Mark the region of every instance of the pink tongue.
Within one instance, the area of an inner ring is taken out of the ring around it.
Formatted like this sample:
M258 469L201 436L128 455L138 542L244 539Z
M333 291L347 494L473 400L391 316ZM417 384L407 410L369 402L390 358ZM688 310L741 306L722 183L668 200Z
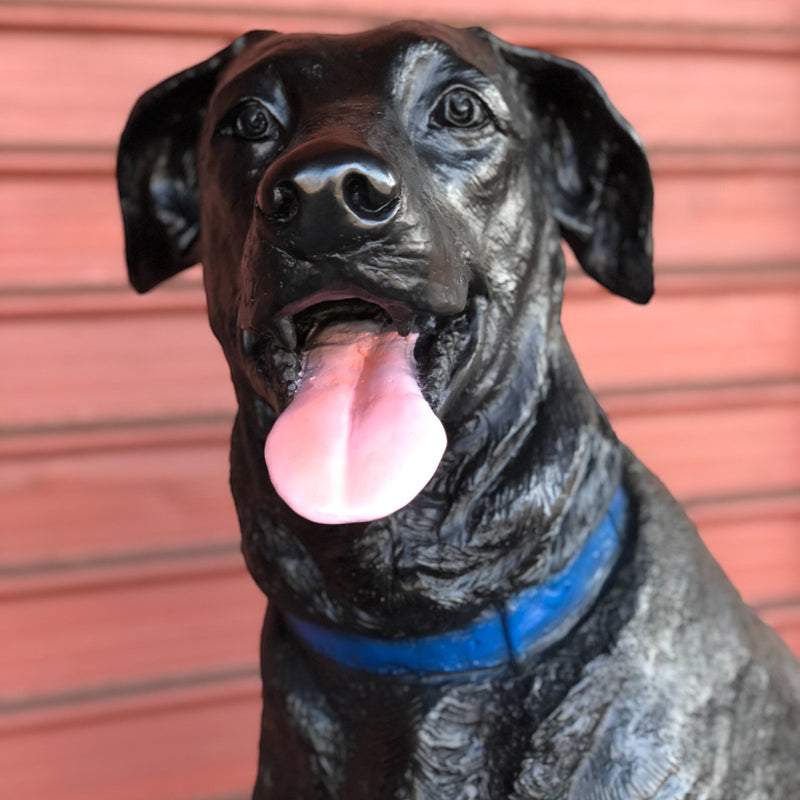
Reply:
M422 490L437 468L446 445L444 429L419 390L413 353L416 336L401 337L396 331L380 331L377 323L363 321L331 325L315 338L305 357L301 382L295 396L274 425L266 441L265 458L274 488L294 511L312 521L330 524L373 520L387 515L406 505Z

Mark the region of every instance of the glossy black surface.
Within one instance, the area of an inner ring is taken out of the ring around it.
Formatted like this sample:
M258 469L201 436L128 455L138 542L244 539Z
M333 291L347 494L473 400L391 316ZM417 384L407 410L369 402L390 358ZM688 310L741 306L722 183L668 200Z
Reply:
M559 322L564 266L559 241L566 238L585 270L608 289L639 303L652 295L650 172L640 143L589 73L571 62L503 43L485 32L418 23L403 23L348 37L249 33L216 56L150 90L135 107L120 145L119 176L131 283L142 292L201 259L211 324L229 362L239 405L232 441L231 478L249 571L271 599L263 637L264 715L256 798L582 798L787 798L800 795L800 675L786 649L742 604L668 493L618 442L574 363ZM423 393L446 427L449 445L436 474L419 496L392 516L368 523L321 527L294 514L274 493L262 458L265 436L294 393L305 337L314 323L337 317L382 316L404 334L414 332ZM407 638L450 630L559 570L580 548L622 481L634 506L622 562L592 610L550 651L499 669L439 678L387 678L346 670L302 649L284 627L281 612L362 634Z

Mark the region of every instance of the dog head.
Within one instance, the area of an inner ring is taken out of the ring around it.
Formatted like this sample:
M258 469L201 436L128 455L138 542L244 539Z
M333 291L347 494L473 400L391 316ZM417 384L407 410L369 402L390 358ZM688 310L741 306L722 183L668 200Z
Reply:
M410 382L421 386L415 407L390 403L382 418L398 438L392 419L426 417L420 402L440 421L450 443L437 470L444 438L419 456L433 466L401 466L418 474L410 493L392 507L329 519L344 539L368 541L363 522L405 505L401 514L416 514L416 529L442 529L432 504L458 508L457 496L477 492L474 464L491 462L522 415L532 416L553 383L554 365L563 346L558 319L564 268L559 239L566 239L585 271L613 292L640 303L652 295L651 238L652 188L648 165L637 137L609 102L596 80L580 66L538 51L511 46L478 29L456 30L440 25L401 23L362 34L342 36L247 34L210 59L166 81L143 96L132 113L121 142L118 171L131 283L142 293L195 262L202 261L211 325L227 356L248 436L258 446L298 402L321 351L353 352L406 391ZM263 464L252 458L248 476L233 477L242 524L275 530L291 527L302 542L313 536L311 523L296 517L275 495ZM402 448L379 437L350 457L349 478L372 485L361 454ZM321 366L314 378L325 384L330 372L351 367L343 361ZM297 451L302 434L292 430L277 450ZM312 411L326 407L334 420L337 401L310 401ZM426 418L423 439L437 439L437 424ZM369 383L371 401L382 401L384 390ZM340 426L352 423L359 413L347 408ZM327 436L314 429L306 440Z

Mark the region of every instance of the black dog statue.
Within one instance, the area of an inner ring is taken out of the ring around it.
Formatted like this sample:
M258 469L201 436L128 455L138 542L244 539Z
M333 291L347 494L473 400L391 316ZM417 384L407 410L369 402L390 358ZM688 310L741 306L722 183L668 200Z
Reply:
M652 296L651 177L641 143L589 73L572 62L505 43L482 30L408 22L350 36L247 34L213 57L151 89L136 105L121 140L118 171L131 283L140 293L201 260L211 325L229 363L239 409L232 435L231 478L248 568L270 600L262 642L264 711L255 799L604 800L789 800L800 797L800 672L785 647L741 602L676 502L618 440L580 375L559 322L565 266L559 240L566 239L586 272L613 292L642 304Z

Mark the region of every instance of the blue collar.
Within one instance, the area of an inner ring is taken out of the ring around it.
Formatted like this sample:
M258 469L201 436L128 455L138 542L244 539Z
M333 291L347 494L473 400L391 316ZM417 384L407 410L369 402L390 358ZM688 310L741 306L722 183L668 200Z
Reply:
M440 634L408 639L382 639L323 627L290 614L285 615L289 628L312 650L347 667L373 673L396 676L452 673L503 666L543 650L562 638L595 601L617 561L622 548L622 538L628 507L627 495L621 487L616 491L605 517L589 536L583 548L571 562L545 582L525 589L507 601L502 609L488 611L467 626Z

